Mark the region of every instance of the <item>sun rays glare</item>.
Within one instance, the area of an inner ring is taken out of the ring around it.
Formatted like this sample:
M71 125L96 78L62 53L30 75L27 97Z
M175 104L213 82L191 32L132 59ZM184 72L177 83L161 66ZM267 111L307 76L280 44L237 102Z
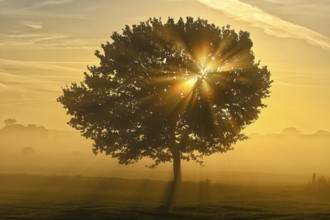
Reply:
M223 75L221 64L219 60L213 56L208 47L202 46L202 48L197 50L200 54L191 55L191 53L183 54L189 59L195 57L198 59L192 59L192 63L196 66L193 69L196 71L189 71L185 70L184 75L180 75L180 70L177 74L177 76L173 77L171 82L169 78L165 79L158 79L158 82L162 82L167 81L173 83L172 90L165 89L164 91L169 98L173 101L168 104L174 106L182 104L181 111L185 111L189 109L186 108L193 108L200 99L206 99L211 106L211 101L213 90L214 84L220 84L221 79L223 78L222 73Z

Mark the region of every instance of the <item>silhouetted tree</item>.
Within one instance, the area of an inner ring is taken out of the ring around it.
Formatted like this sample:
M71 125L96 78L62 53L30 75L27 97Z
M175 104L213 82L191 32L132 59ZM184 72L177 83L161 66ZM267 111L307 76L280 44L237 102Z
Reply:
M163 162L173 161L175 181L181 181L180 160L201 162L202 157L219 152L223 153L231 149L233 144L247 137L240 132L249 124L256 120L261 109L265 106L261 100L269 95L270 81L270 73L265 66L261 66L255 60L249 33L244 31L237 33L228 26L220 28L202 19L186 18L186 20L180 19L176 22L170 17L165 24L159 19L153 18L132 27L126 26L121 34L114 32L111 37L112 41L102 45L103 52L96 51L95 55L100 59L100 65L88 67L89 72L84 73L85 77L82 83L74 83L63 89L63 95L58 98L72 117L68 124L81 132L84 137L94 140L93 153L101 152L118 159L121 164L133 163L146 156L154 160L153 167Z
M10 119L6 119L4 122L5 126L11 126L16 124L17 122L17 120L12 118L8 118Z
M289 128L284 128L281 133L281 134L288 135L299 135L300 133L300 132L297 128L293 127L287 127Z

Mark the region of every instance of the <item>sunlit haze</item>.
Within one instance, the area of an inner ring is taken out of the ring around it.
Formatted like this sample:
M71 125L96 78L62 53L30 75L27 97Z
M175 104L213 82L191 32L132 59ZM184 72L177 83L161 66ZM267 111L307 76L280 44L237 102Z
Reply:
M246 133L257 132L261 133L280 132L284 127L293 126L304 132L313 132L321 129L330 131L329 98L329 52L329 5L326 1L314 2L301 1L297 4L275 1L254 2L250 1L211 1L205 0L197 1L189 0L175 1L171 0L151 1L84 1L30 1L2 0L0 4L1 27L0 42L0 121L13 117L23 123L33 123L43 125L48 128L62 130L72 130L66 124L68 118L56 99L61 93L61 88L74 81L81 81L87 65L98 64L93 52L100 48L100 44L110 40L109 36L115 31L120 32L122 27L127 24L135 24L152 16L163 17L165 21L169 15L174 18L189 16L204 18L219 26L230 24L237 31L241 29L250 32L254 45L253 49L257 60L261 59L261 64L267 65L272 74L273 84L271 90L271 98L266 101L268 107L263 109L258 120L247 128ZM309 3L309 14L302 5ZM201 68L201 78L208 67ZM189 87L194 78L184 84ZM290 15L293 10L296 16Z
M330 0L70 0L0 0L0 219L329 219L330 213L330 5Z

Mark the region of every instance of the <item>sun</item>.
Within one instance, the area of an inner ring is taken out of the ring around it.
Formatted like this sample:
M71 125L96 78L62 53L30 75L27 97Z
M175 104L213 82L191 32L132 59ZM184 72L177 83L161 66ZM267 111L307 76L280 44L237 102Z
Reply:
M205 80L207 77L207 72L208 74L206 67L201 67L200 70L199 75L196 77L200 80L205 81Z
M185 77L184 81L177 84L177 88L178 86L184 94L188 94L192 93L195 95L197 95L205 97L210 97L212 92L212 85L218 77L219 78L219 74L222 74L220 65L215 59L213 56L205 56L200 55L198 60L194 62L197 67L195 72L190 72L188 77ZM212 57L208 59L207 60L208 57ZM216 76L217 74L218 76L217 78Z

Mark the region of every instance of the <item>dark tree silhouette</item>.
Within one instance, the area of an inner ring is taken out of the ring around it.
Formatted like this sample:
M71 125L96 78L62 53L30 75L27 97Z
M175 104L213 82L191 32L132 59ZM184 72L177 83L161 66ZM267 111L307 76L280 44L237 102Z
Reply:
M5 126L11 126L16 124L17 122L17 120L16 119L8 118L10 119L6 119L4 122Z
M265 66L260 66L251 50L253 44L247 31L237 33L228 26L220 28L202 19L186 18L186 20L180 19L176 22L170 17L165 24L159 19L153 18L132 27L126 26L121 34L114 32L111 37L112 41L102 45L103 52L96 51L95 55L101 60L99 66L89 66L83 82L74 83L63 89L63 95L58 98L72 117L68 124L81 132L84 137L94 140L93 153L101 152L118 159L121 164L132 164L145 156L154 160L153 167L163 162L173 161L175 182L181 180L180 160L201 162L202 157L219 152L223 153L231 149L233 144L247 137L240 132L249 124L256 120L261 109L265 106L261 100L269 95L270 81L270 73Z

